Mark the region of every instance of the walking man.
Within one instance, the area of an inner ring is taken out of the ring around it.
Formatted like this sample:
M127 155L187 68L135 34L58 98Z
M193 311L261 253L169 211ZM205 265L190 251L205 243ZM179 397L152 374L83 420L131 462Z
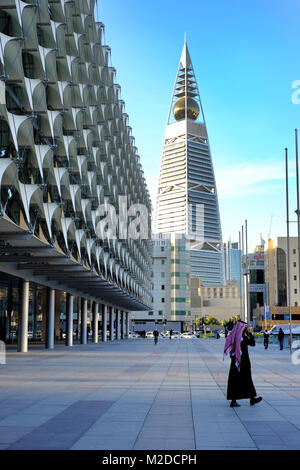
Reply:
M264 334L264 348L267 349L268 349L269 337L269 333L267 329L265 329Z
M256 397L256 392L251 375L251 365L248 352L248 346L255 346L255 340L253 334L248 330L248 326L244 321L239 320L226 339L224 351L224 355L230 354L231 360L231 364L228 378L227 393L227 399L231 400L230 407L240 407L236 400L250 398L250 405L252 406L261 401L263 397Z
M159 333L158 330L154 330L153 333L154 338L154 342L156 345L158 341L158 337Z
M278 334L278 339L280 346L280 350L284 349L283 348L284 337L284 333L282 329L283 328L280 328Z

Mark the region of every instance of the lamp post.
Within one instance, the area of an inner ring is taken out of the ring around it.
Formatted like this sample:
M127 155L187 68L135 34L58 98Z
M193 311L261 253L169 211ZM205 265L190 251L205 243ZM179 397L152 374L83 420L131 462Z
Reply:
M248 249L248 231L247 220L245 220L245 234L246 262L246 317L245 322L246 320L247 324L250 319L249 310L250 305L249 296L250 295L249 290L249 268Z
M286 214L287 236L287 274L286 278L287 294L287 300L289 311L290 333L290 353L292 353L292 337L291 306L290 283L290 246L289 223L289 201L288 178L288 150L289 149L285 148L285 158L286 180Z

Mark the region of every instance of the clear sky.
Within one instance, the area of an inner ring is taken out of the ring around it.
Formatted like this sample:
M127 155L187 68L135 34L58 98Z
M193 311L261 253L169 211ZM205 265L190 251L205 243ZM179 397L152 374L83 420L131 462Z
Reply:
M231 236L232 241L238 240L238 233L244 221L248 220L249 251L253 249L261 233L267 241L272 216L271 237L286 236L284 147L289 148L290 180L290 219L295 220L296 199L295 192L295 169L294 128L300 128L300 104L293 104L292 97L296 90L292 88L293 81L300 80L300 0L180 0L154 0L150 1L132 0L98 0L97 19L105 24L105 40L112 50L112 65L117 69L117 81L121 86L122 94L153 202L155 201L165 128L174 82L186 32L188 46L197 80L207 126L216 178L224 242ZM291 234L296 236L296 223L291 225Z

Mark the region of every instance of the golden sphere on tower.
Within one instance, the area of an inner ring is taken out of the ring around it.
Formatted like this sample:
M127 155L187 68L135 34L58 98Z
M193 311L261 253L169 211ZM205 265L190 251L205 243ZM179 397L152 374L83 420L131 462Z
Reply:
M185 119L185 109L186 97L181 97L183 98L178 99L174 105L173 109L173 113L176 120L177 121L179 121ZM187 99L187 118L190 119L195 120L198 118L199 114L199 106L197 102L189 96Z

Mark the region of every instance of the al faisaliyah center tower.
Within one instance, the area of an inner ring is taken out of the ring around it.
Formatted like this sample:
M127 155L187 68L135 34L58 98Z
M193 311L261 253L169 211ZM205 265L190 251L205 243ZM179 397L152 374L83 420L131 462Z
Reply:
M159 234L182 234L189 240L190 256L190 277L201 277L203 285L224 285L224 262L222 236L220 217L216 184L206 125L196 79L186 41L185 41L178 68L169 111L164 141L161 164L156 207L155 226L154 233Z

